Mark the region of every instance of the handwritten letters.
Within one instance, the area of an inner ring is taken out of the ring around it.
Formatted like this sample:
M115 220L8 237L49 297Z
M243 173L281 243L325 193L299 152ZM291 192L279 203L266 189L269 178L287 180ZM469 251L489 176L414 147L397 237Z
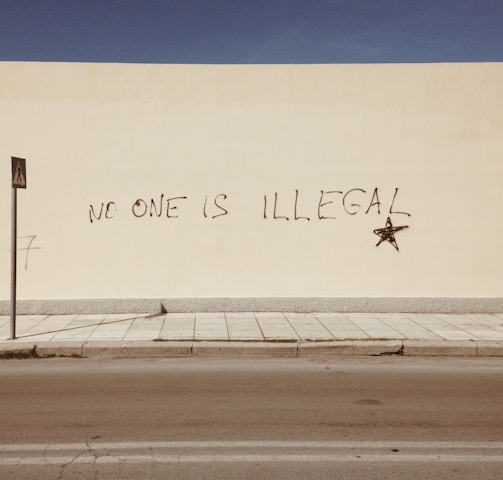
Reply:
M353 188L346 190L320 190L315 202L311 200L307 201L298 189L289 194L282 194L275 192L262 195L261 199L257 195L257 215L260 211L264 220L277 221L316 221L336 220L343 215L351 216L372 214L401 215L412 216L409 212L398 209L399 188L394 188L390 193L389 189L383 196L379 187L369 189L359 188ZM132 201L129 207L129 213L134 218L154 218L177 219L184 215L184 203L189 199L189 195L167 195L163 193L155 197L147 198L138 198ZM205 195L200 199L201 205L201 214L205 219L213 220L233 214L227 203L228 197L227 193L219 193L215 195ZM88 213L90 223L112 219L119 214L119 207L115 201L107 201L96 204L90 204ZM380 199L387 198L387 203Z
M376 246L384 242L388 243L399 251L394 233L410 227L404 225L397 227L392 226L390 217L394 215L411 216L409 212L399 207L399 188L387 189L354 187L344 190L320 190L316 196L311 192L302 193L298 188L289 194L274 192L256 196L256 220L260 214L265 222L314 222L336 221L343 216L348 217L374 215L386 215L386 227L373 229L373 233L381 238ZM187 195L168 195L162 193L155 197L137 198L130 202L129 208L125 208L124 212L136 220L160 221L161 219L171 221L193 214L194 210L185 208L188 201L201 202L200 214L205 220L213 221L239 213L231 210L228 204L229 197L227 193L207 194L199 198ZM90 223L110 221L123 212L115 201L106 201L95 204L90 204L88 212Z

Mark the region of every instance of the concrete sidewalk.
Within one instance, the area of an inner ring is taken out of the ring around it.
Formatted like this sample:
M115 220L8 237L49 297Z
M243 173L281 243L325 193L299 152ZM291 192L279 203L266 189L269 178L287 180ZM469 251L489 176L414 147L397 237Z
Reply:
M200 313L69 315L21 315L17 317L16 340L10 340L10 317L0 315L0 358L21 358L25 356L144 357L206 355L267 356L354 355L464 356L503 356L503 314L434 314L304 313Z

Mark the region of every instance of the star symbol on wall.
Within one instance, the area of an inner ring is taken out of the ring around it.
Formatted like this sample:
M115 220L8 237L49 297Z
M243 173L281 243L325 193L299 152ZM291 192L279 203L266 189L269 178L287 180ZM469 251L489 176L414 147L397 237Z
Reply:
M397 245L394 234L399 231L408 228L408 226L401 226L393 227L390 217L388 217L386 222L386 226L384 228L376 229L372 232L381 238L380 239L376 246L379 246L382 242L386 241L393 245L396 250L399 251L398 245Z

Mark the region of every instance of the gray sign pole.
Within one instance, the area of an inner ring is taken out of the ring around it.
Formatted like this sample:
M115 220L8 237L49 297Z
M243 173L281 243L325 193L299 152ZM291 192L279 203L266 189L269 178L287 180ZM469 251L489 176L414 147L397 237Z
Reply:
M13 341L16 337L16 287L17 265L17 188L13 186L12 189L12 201L11 224L11 310L10 333L10 337Z
M16 297L17 283L16 279L17 275L17 188L26 188L26 160L18 157L11 157L12 165L12 201L11 224L11 312L10 333L10 337L12 340L16 339Z

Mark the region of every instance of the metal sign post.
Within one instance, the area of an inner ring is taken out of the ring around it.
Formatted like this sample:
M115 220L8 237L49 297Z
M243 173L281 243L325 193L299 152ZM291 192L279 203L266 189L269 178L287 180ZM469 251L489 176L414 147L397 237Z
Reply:
M11 313L10 334L10 338L14 340L16 337L16 288L17 266L17 188L26 188L26 160L21 158L11 157L12 163L12 201L11 224Z

